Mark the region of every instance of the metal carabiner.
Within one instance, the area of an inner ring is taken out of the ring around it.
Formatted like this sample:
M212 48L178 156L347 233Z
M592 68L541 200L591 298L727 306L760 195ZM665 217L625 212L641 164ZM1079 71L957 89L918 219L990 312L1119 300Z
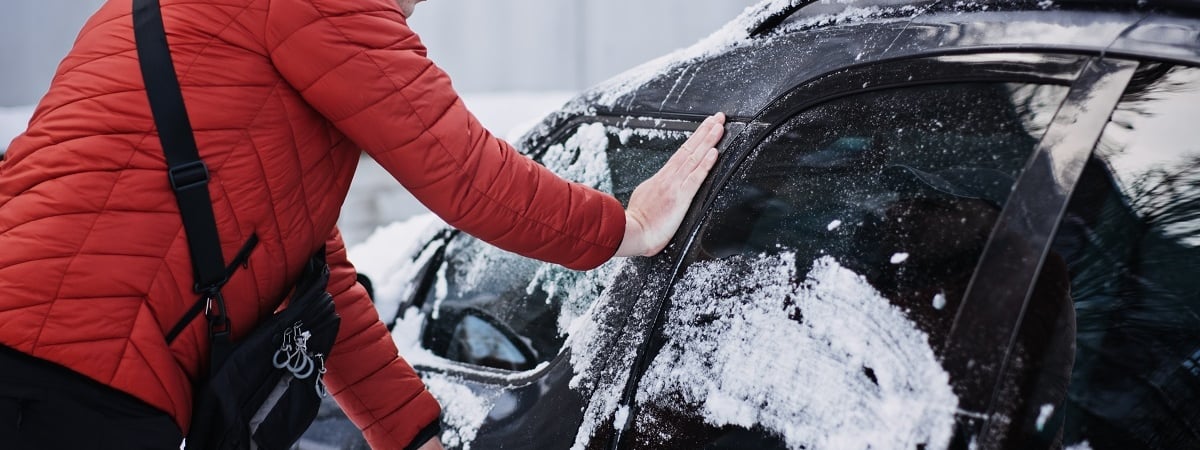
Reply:
M318 367L316 381L314 387L319 397L323 398L328 395L328 391L323 379L327 369L326 370L323 354L317 353L315 357Z

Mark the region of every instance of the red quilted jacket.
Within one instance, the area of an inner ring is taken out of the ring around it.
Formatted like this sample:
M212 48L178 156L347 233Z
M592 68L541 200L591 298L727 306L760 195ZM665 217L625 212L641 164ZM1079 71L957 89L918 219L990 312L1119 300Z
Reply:
M333 272L330 287L343 323L328 366L327 382L333 394L375 448L401 448L439 415L439 406L398 352L356 278L334 224L363 149L430 208L455 226L505 249L578 269L592 268L613 256L624 232L624 214L614 198L560 179L488 133L464 107L445 74L428 60L423 46L391 0L161 0L168 38L199 149L214 178L209 185L224 253L230 259L253 232L263 241L225 287L236 340L275 309L310 253L326 244ZM185 432L190 419L192 389L207 359L207 330L198 319L169 347L163 337L196 300L187 245L136 59L129 0L110 0L86 23L24 134L14 140L0 168L0 344L63 365L169 412Z

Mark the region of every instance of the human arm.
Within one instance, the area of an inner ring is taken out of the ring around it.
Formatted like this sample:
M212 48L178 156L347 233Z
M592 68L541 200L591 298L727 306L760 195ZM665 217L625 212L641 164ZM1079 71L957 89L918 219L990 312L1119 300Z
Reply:
M355 425L360 428L371 447L404 449L417 438L427 438L432 432L435 436L440 410L438 404L409 364L400 357L390 334L379 318L375 309L364 288L356 282L356 273L346 256L346 248L336 228L326 242L326 258L331 270L327 291L333 296L341 322L336 342L327 362L328 372L325 379L331 393Z
M626 212L626 226L623 241L615 256L652 256L662 251L680 226L693 198L717 159L718 153L715 147L723 135L725 116L721 112L706 119L693 134L657 173L638 186L632 194Z
M299 92L309 104L382 165L421 202L453 226L501 248L582 271L597 266L614 256L626 230L625 212L615 198L582 185L566 181L488 133L466 109L443 72L425 57L425 49L391 0L272 0L268 48L273 62L288 84Z

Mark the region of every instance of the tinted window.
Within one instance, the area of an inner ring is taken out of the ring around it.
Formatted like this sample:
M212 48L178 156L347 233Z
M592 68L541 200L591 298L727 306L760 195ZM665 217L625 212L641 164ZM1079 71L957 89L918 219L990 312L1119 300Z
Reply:
M883 90L839 99L802 112L773 133L751 154L731 183L721 191L672 295L663 344L639 388L634 447L711 448L787 447L794 448L940 448L951 438L957 401L934 349L940 347L979 256L1016 177L1033 152L1066 91L1066 87L994 83L965 83Z
M1077 332L1074 363L1066 410L1043 404L1045 429L1053 430L1065 421L1064 443L1073 444L1086 441L1093 449L1200 448L1200 319L1200 146L1195 129L1200 112L1200 69L1143 64L1115 111L1075 192L1055 240L1051 260L1061 260L1069 269Z
M613 274L613 262L589 272L578 272L505 252L467 235L461 233L448 243L444 263L433 269L437 271L435 281L424 301L428 319L422 338L423 345L437 355L459 362L511 370L527 370L555 357L561 348L572 320L580 316L600 294ZM686 139L687 132L607 127L599 123L579 126L562 142L551 147L542 159L543 164L567 178L613 193L624 204L635 187L655 172Z

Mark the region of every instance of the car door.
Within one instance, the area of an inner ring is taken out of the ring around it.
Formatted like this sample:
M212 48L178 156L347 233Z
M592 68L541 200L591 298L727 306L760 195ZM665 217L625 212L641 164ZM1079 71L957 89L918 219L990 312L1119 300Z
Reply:
M620 438L623 448L943 448L971 433L962 431L986 412L960 408L964 404L989 404L995 385L981 389L959 378L977 375L950 372L943 365L956 319L964 313L963 302L1016 183L1034 158L1076 80L1091 61L1072 55L998 53L942 56L848 68L812 81L785 95L751 124L746 149L730 158L691 237L654 334L635 362L635 377L612 413L613 428L628 431ZM977 347L978 354L1008 353L1008 342L999 348ZM1033 280L1015 288L1018 308ZM1005 369L997 365L982 371L994 378Z

